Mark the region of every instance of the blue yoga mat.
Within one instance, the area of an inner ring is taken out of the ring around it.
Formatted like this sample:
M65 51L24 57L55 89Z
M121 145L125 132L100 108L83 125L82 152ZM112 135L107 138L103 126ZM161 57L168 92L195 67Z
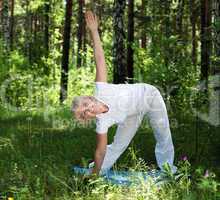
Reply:
M130 171L121 171L109 170L107 171L102 173L101 175L104 179L113 184L122 185L126 185L128 186L132 184L138 184L149 181L149 179L153 180L155 183L159 183L163 178L163 173L159 170L154 170L146 172ZM76 166L73 166L73 170L76 174L89 175L90 173L90 169Z

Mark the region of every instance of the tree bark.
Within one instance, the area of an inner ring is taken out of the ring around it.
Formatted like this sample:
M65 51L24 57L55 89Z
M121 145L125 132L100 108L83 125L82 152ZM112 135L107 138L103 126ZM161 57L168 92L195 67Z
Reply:
M214 22L214 35L213 33L214 39L214 51L215 59L213 63L212 70L213 68L212 72L214 77L214 82L213 86L214 92L214 101L213 105L216 106L215 115L212 117L218 120L217 122L216 120L216 125L219 125L220 123L220 4L219 0L213 0Z
M214 42L215 40L214 44L214 48L215 52L214 52L217 57L220 58L220 23L219 25L220 21L220 2L218 0L214 0L213 6L214 16Z
M178 3L177 11L176 22L176 33L178 37L177 44L177 45L181 47L176 50L174 50L175 53L174 58L174 62L179 62L180 64L183 59L184 50L183 45L185 41L184 41L183 24L183 17L185 4L185 0L179 0Z
M60 99L60 103L64 103L62 102L67 98L67 94L68 76L68 72L69 58L70 40L71 25L72 11L72 0L67 0L66 3L65 22L64 26L63 43L62 61L61 70L61 82Z
M147 41L146 38L146 30L143 28L142 27L141 34L141 46L142 48L146 48ZM141 13L142 16L146 16L146 0L142 0Z
M102 37L102 26L105 22L103 23L102 17L102 13L104 13L104 9L103 11L104 7L103 4L101 0L97 0L92 4L94 4L93 8L95 13L98 15L99 23L98 32L99 30L100 37Z
M78 0L78 6L79 4L78 13L78 29L77 33L78 43L77 60L77 68L81 67L82 63L82 56L83 40L83 36L85 29L85 22L83 14L84 0Z
M191 56L193 65L196 67L197 61L197 46L196 31L196 12L195 5L196 7L195 0L190 0L190 7L191 9L190 18L192 29L192 49Z
M184 6L185 1L184 3L184 0L179 0L178 5L177 15L176 20L176 28L177 34L178 34L180 39L182 39L182 30L183 22L182 24L183 20Z
M7 0L3 0L2 3L2 17L1 15L2 21L2 31L1 31L2 33L4 49L4 53L5 51L6 55L9 50L10 33L10 32L9 28L10 30L9 24L10 26L9 17L9 1Z
M164 25L162 25L164 30L164 33L166 40L164 44L163 43L164 47L164 62L166 67L168 67L170 60L170 56L171 54L169 44L167 40L168 40L171 34L170 17L169 18L170 14L170 4L171 4L170 0L165 0L163 3L163 7L165 16L164 21Z
M132 47L134 40L134 1L132 0L128 0L128 35L127 40L128 44L127 49L127 70L128 80L131 84L133 81L134 76L133 73L133 62L134 64L133 57L134 52Z
M31 35L32 29L31 31L32 26L31 28L32 21L31 23L32 19L32 14L30 10L29 11L29 7L30 1L28 0L24 2L26 3L24 4L26 13L25 18L25 42L24 47L25 51L24 49L25 54L28 58L29 63L32 63L32 51L31 46L32 40Z
M45 52L45 56L48 57L49 53L49 26L50 20L49 16L50 8L50 0L46 0L45 3L44 7L45 6L44 10L45 8L45 17L44 32L44 38Z
M85 65L85 68L87 64L86 60L87 61L86 57L88 56L86 55L87 49L87 42L86 27L84 22L83 29L83 49L84 55L82 59L82 63L84 67Z
M114 3L113 23L114 32L113 51L113 63L114 67L113 72L114 73L113 78L113 82L116 83L124 83L126 80L126 66L125 47L124 42L125 38L124 27L123 18L126 1L124 0L115 0Z
M211 39L211 0L201 0L201 80L205 81L206 89L208 89L208 79L210 68L210 57L212 44Z
M11 6L10 13L11 11L10 16L10 50L13 50L14 34L14 0L11 0Z

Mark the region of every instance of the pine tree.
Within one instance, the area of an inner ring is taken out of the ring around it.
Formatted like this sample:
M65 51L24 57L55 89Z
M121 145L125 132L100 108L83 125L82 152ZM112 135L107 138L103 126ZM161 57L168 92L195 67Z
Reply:
M70 40L71 25L72 11L72 0L67 0L66 3L65 22L64 26L63 43L62 61L61 70L61 82L60 99L60 103L64 103L63 102L67 97L67 92L68 78L69 58Z
M114 34L113 49L113 59L114 69L113 82L116 83L124 83L126 80L126 61L124 39L125 41L124 25L123 18L126 1L124 0L115 0L114 2L113 21Z

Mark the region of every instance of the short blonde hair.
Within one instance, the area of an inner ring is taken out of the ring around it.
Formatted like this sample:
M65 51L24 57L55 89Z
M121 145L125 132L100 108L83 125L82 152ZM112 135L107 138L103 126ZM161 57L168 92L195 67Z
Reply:
M79 108L79 107L83 105L83 103L89 100L95 101L96 99L92 96L85 95L83 96L76 96L73 100L71 110L73 112L76 119L78 121L84 123L82 122L86 122L86 120L81 116L81 112L80 114L78 110Z

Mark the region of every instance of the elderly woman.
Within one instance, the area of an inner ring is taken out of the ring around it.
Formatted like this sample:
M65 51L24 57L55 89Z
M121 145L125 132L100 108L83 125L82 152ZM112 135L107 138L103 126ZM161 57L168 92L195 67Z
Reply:
M146 114L148 118L153 129L156 142L155 153L158 166L163 170L163 166L166 162L171 168L172 172L176 173L176 168L173 164L174 158L174 149L169 124L166 107L162 97L159 91L156 87L145 83L131 84L115 84L107 83L107 69L104 56L104 52L101 43L98 31L97 17L91 11L87 11L85 15L87 25L90 31L93 42L95 60L96 62L96 69L95 92L94 96L84 96L74 97L72 108L76 119L85 121L91 119L96 118L97 145L94 157L94 166L91 173L99 174L100 170L103 172L111 168L112 166L127 147L132 139L141 123L142 119ZM107 145L107 131L113 124L117 124L117 130L112 144Z

